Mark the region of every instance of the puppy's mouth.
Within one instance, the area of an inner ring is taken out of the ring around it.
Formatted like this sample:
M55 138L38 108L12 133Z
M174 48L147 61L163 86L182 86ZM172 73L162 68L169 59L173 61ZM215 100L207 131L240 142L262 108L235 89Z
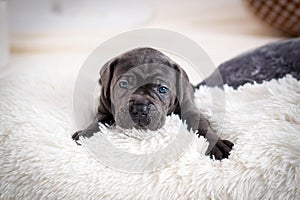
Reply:
M151 122L150 118L142 119L133 119L135 118L132 119L135 124L135 125L134 127L138 129L147 129L147 127L150 123Z

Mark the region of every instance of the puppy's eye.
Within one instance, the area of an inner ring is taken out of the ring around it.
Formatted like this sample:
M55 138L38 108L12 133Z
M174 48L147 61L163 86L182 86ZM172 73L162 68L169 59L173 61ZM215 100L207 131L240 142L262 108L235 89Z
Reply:
M119 87L123 89L127 89L128 87L128 82L124 80L123 80L119 82Z
M160 86L158 89L159 93L160 93L164 94L168 92L170 90L168 88L164 86Z

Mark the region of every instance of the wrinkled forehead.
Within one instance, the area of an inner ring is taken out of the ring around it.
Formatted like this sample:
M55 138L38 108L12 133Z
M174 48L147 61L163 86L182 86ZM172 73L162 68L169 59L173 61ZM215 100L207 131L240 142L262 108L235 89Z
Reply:
M137 66L117 66L115 69L115 75L114 80L118 79L122 77L134 77L140 80L144 80L148 82L150 81L154 81L158 78L162 79L163 80L167 80L174 79L176 75L176 70L168 65L156 63L152 63L148 64L145 64Z

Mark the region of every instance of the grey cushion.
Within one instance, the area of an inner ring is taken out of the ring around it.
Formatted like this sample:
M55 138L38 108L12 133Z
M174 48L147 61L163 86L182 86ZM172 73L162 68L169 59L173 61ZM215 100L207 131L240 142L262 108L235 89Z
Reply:
M207 78L202 82L196 86L197 88L201 85L216 86L222 86L223 84L227 84L235 89L240 86L246 83L255 83L253 82L261 83L265 80L268 81L272 79L278 79L283 77L288 74L290 74L299 81L300 79L300 38L295 38L281 41L274 43L268 44L238 56L222 64Z

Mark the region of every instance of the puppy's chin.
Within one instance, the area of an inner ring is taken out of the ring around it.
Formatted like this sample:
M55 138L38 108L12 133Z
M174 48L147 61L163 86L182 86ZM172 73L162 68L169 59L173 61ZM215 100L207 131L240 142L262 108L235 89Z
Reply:
M133 127L137 129L149 130L154 131L160 129L165 123L165 117L162 117L161 120L157 121L153 123L150 122L149 124L145 126L140 124L135 123ZM151 121L153 121L152 119Z
M137 129L151 130L154 131L161 128L165 123L166 119L166 115L164 111L163 113L163 110L157 110L149 112L148 117L147 115L148 121L146 124L135 122L132 119L126 106L123 106L117 113L116 111L115 118L116 124L120 127L126 129L136 128Z

